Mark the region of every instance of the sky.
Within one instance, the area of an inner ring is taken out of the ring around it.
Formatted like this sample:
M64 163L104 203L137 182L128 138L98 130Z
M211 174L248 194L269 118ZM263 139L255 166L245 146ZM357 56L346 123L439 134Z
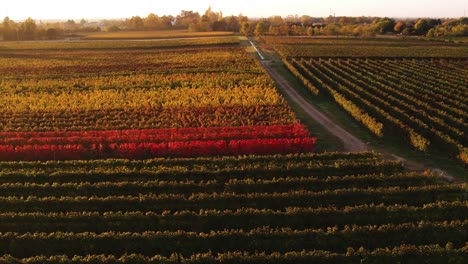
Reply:
M274 0L167 0L163 1L149 0L23 0L0 0L0 17L8 16L14 20L23 20L29 17L36 19L69 19L126 18L137 15L145 18L150 12L160 16L165 15L179 15L181 10L191 10L202 14L210 5L213 11L222 11L224 16L241 14L251 17L268 17L276 15L284 16L293 15L308 15L316 17L326 17L333 13L337 16L424 17L444 18L449 17L460 18L468 11L468 0L282 0L278 1Z

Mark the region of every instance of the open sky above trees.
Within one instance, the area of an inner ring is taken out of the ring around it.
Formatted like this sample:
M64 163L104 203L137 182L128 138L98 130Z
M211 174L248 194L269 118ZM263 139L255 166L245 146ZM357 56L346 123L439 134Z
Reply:
M285 16L292 15L306 15L324 17L334 13L338 16L425 17L443 18L454 17L462 17L468 10L468 0L451 0L447 1L433 0L420 1L416 0L292 0L285 1L259 0L252 1L246 0L199 0L195 1L191 0L154 1L142 0L89 0L73 1L51 0L4 0L0 5L0 17L8 16L16 20L23 20L29 17L37 19L120 18L130 17L135 15L146 16L150 13L154 13L158 15L177 15L182 10L190 10L201 13L210 5L214 11L222 11L224 15L237 15L242 14L251 17L267 17L275 15Z

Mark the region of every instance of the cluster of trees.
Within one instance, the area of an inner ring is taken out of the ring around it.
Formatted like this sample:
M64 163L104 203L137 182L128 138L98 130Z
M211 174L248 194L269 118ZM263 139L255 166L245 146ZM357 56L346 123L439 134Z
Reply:
M184 29L188 29L190 31L229 31L238 32L240 28L240 24L243 22L248 21L248 18L244 16L235 16L223 17L222 12L215 12L209 7L202 16L197 12L182 10L180 14L175 17L173 16L158 16L152 13L149 14L145 19L138 16L134 16L129 19L115 23L115 22L106 29L112 31L123 30L137 30L135 31L147 30Z
M101 31L100 23L96 22L90 23L83 19L78 23L73 20L68 20L64 22L57 22L49 23L37 22L31 18L29 18L22 22L16 22L7 17L5 17L0 25L0 39L7 40L22 40L45 39L58 39L77 32L92 32Z
M5 17L0 25L0 40L3 36L3 40L22 40L45 39L59 39L77 32L94 32L101 31L101 28L97 22L91 23L83 19L78 23L73 20L68 20L64 22L57 22L49 23L37 22L31 18L29 18L19 23L12 20L8 17Z
M374 36L378 34L393 34L435 37L447 37L468 36L468 18L452 19L432 19L426 18L397 20L386 17L382 18L376 17L341 17L313 18L308 16L283 18L279 16L276 16L265 19L261 19L257 21L252 21L242 24L241 29L241 33L248 34L253 34L258 36L265 35L297 35L302 36L327 35L332 36L337 35L360 36Z
M250 19L243 15L223 17L222 12L215 12L209 7L202 15L197 12L182 10L180 14L176 16L169 15L159 16L151 13L146 17L135 16L125 20L106 20L90 23L83 19L77 24L73 19L65 22L47 23L38 23L30 18L18 24L6 17L0 27L0 38L7 40L54 39L63 37L68 34L103 30L110 31L131 30L135 31L154 30L185 29L192 31L228 31L239 32L246 35L296 35L303 36L326 35L373 36L379 34L391 34L412 35L434 37L445 37L468 36L468 18L464 17L459 19L433 19L427 18L398 20L386 17L340 17L330 16L326 18L316 18L305 15L300 17L296 16L289 16L284 18L280 16L258 19Z

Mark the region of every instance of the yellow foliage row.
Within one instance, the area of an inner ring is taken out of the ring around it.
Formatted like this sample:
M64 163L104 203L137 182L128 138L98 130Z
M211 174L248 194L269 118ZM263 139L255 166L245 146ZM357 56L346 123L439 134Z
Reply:
M114 90L71 91L52 94L43 92L28 92L17 94L3 94L0 98L0 103L3 111L14 112L43 111L86 110L129 109L147 107L192 107L215 106L228 106L235 105L244 106L267 105L274 105L283 104L284 100L273 87L256 87L246 86L244 87L235 87L227 89L206 87L200 88L174 88Z
M0 74L3 78L19 76L24 77L68 75L67 76L79 74L84 75L100 75L142 73L167 72L173 73L182 72L208 72L212 71L219 72L261 72L257 62L247 54L242 47L201 47L195 48L152 50L122 50L118 49L108 50L84 50L61 51L49 50L38 53L20 51L20 52L0 53Z
M238 36L225 36L222 31L220 35L212 35L208 38L193 38L200 36L191 36L192 38L180 39L161 39L156 41L154 40L122 41L118 42L114 41L96 41L98 40L88 41L70 42L66 41L60 42L61 41L51 42L38 41L24 42L6 42L0 43L0 52L9 52L21 50L28 50L41 51L50 49L57 50L100 49L140 49L178 47L224 45L237 45L240 41Z
M104 76L88 76L69 78L20 78L0 80L0 94L7 93L13 93L33 91L42 91L50 93L61 93L65 90L85 90L112 89L155 88L175 88L186 87L190 88L211 87L219 87L228 88L238 86L272 87L273 84L269 76L261 73L218 73L195 73L191 74L185 73L163 74L138 74L126 75Z

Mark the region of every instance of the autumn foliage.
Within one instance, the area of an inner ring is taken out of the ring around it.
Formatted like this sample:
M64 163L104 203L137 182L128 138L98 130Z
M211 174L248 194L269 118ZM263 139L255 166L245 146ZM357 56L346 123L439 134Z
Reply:
M294 153L309 152L313 150L316 139L308 137L308 130L302 125L287 125L283 126L253 126L231 127L195 128L180 128L133 130L86 131L72 132L0 132L0 160L8 161L21 160L56 160L102 158L119 158L140 159L154 157L189 157L219 155Z

